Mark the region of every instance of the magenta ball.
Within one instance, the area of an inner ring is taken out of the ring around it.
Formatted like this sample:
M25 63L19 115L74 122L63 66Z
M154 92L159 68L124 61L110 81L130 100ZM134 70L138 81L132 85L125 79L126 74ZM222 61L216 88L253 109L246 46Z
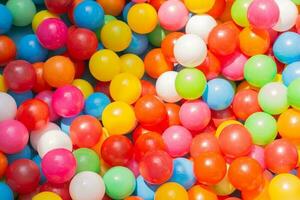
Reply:
M189 13L187 9L183 3L181 1L177 0L168 0L170 1L165 1L160 7L158 12L158 16L161 27L167 30L172 31L176 31L182 29L186 24L189 17Z
M74 86L69 85L58 88L53 94L52 99L52 105L54 110L59 116L66 117L71 117L75 116L79 114L83 108L84 104L84 97L80 90Z
M183 156L189 152L191 143L192 141L192 135L190 131L185 128L181 126L176 125L170 127L165 130L162 136L163 138L163 140L166 145L168 154L173 157L179 157Z
M43 157L41 165L42 166L42 170L45 176L50 183L59 184L64 183L70 181L75 174L76 170L76 160L73 154L69 151L65 149L55 149L50 151Z
M59 49L65 45L67 40L67 35L68 29L66 25L62 20L54 18L50 18L45 20L39 25L37 29L36 34L42 46L48 49L53 50Z
M266 169L265 161L264 156L264 148L257 145L253 145L252 149L249 155L249 157L250 157L258 161L262 168L262 169Z
M251 25L257 28L263 29L267 29L271 28L278 22L280 13L279 8L275 0L253 0L248 9L248 19Z
M192 131L199 131L203 129L209 124L211 117L211 112L207 104L204 102L200 100L195 100L193 101L188 101L182 104L182 105L179 112L179 116L181 124L186 128Z
M41 100L44 102L48 105L50 117L50 121L56 121L59 117L54 110L52 104L52 98L53 92L49 90L45 90L47 91L43 91L39 93L34 97Z
M27 143L29 138L29 134L27 128L20 122L16 120L5 120L0 122L0 151L1 151L7 154L12 154L17 153L24 149Z

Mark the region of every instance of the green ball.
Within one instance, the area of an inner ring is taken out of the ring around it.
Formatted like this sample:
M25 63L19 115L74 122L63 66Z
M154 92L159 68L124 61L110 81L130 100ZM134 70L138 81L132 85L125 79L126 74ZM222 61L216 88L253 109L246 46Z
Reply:
M266 145L270 143L276 138L277 134L277 124L275 119L269 114L262 112L257 112L249 116L245 122L245 126L250 133L252 137L253 143L257 145Z
M300 0L292 0L293 3L297 5L300 5Z
M162 40L165 38L168 33L168 32L161 27L162 26L157 25L155 29L150 33L148 35L148 39L151 44L156 47L160 47L161 45Z
M117 20L117 18L111 15L105 15L104 18L104 25L111 21L116 20Z
M97 154L93 150L86 148L82 148L75 150L73 153L75 157L77 164L76 173L78 173L84 171L91 171L97 173L101 172L100 171L100 160Z
M277 73L277 69L276 64L272 58L268 56L264 55L256 55L247 60L245 64L244 71L244 76L248 83L256 87L261 87L268 83L273 81L275 78Z
M175 84L176 90L179 95L180 96L185 99L192 100L196 99L202 96L205 90L206 86L206 78L202 71L199 70L194 68L186 68L182 70L181 70L176 77Z
M239 25L243 27L247 27L249 26L248 15L247 17L248 8L252 1L253 0L235 0L231 8L231 15L233 20Z
M292 107L296 109L300 109L300 78L297 79L293 81L292 82L288 87L287 98L288 96L288 102Z
M10 0L6 3L6 7L11 11L13 18L13 24L16 26L26 26L30 24L31 24L33 18L36 12L36 8L34 2L33 4L32 0Z
M135 177L133 173L127 168L126 167L116 166L118 167L113 167L108 170L105 174L103 178L106 188L106 194L113 199L123 199L129 196L134 192L136 184Z

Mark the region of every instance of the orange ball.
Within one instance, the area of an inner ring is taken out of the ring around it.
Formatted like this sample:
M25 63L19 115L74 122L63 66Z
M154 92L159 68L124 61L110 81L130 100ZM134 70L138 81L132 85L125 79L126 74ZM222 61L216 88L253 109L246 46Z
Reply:
M180 37L184 35L182 32L173 32L169 34L168 34L163 40L161 44L161 48L164 55L169 61L174 62L176 61L174 54L174 46L176 42Z
M145 66L145 70L149 76L156 79L157 78L164 72L173 70L173 64L165 58L165 57L162 52L161 48L158 48L150 50L145 57L144 62Z
M124 199L125 200L144 200L142 198L135 196L131 196Z
M101 5L104 10L106 15L111 15L116 16L120 15L120 14L122 11L125 5L125 0L97 0L97 2Z
M263 54L267 52L270 46L270 36L268 31L266 30L250 28L251 27L246 27L240 32L239 36L239 40L240 48L243 53L248 56L253 56L259 54Z
M156 89L154 85L149 81L145 80L141 80L142 88L142 92L141 96L144 96L149 94L150 95L156 95Z
M34 87L33 86L32 90L37 93L45 90L51 90L51 86L45 81L43 75L44 67L44 63L42 62L37 62L39 63L34 63L33 66L35 70L36 74L36 81Z
M7 158L6 157L4 153L0 152L0 178L1 180L6 171L8 164Z
M218 200L218 199L217 195L212 192L208 190L207 190L199 185L196 185L192 187L188 192L189 200Z
M300 111L293 109L289 109L285 111L279 116L277 123L278 127L278 131L281 137L288 139L297 143L300 142Z
M46 82L51 86L57 88L65 85L70 84L73 82L75 75L75 67L73 63L68 57L62 56L54 56L50 58L44 63L44 72L43 76Z
M180 122L179 114L180 106L174 103L166 103L165 105L167 112L168 116L169 126L178 125L182 124Z
M2 35L1 37L0 35L0 66L4 66L5 65L9 62L15 59L16 55L16 48L15 44L13 40L6 36Z

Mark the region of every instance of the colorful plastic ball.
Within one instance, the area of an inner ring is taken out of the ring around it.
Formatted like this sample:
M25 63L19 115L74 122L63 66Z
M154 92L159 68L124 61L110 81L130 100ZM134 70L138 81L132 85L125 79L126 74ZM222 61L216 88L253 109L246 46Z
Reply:
M39 191L42 192L49 192L54 193L59 196L62 200L71 200L71 198L69 192L69 183L58 184L54 184L49 182L47 182L42 185L41 186Z
M216 200L218 199L216 194L213 194L215 193L211 191L206 189L203 187L199 185L195 185L188 191L189 199L190 200L198 200L203 199L212 200Z
M6 86L4 78L2 74L0 74L0 92L7 92L7 86Z
M1 53L0 58L0 66L4 66L5 65L11 61L15 59L16 55L16 47L14 41L10 38L4 35L1 35L0 38L0 49Z
M31 23L34 16L36 12L36 8L34 3L32 1L16 0L9 0L8 2L7 0L6 6L11 13L11 14L13 18L13 25L17 26L21 26L21 27L29 25Z
M40 155L36 155L32 157L32 161L36 163L35 164L38 166L40 173L40 184L43 183L47 182L46 181L46 178L43 173L42 170L41 164L42 160L39 156Z
M182 36L176 41L176 42L174 46L174 55L177 62L182 65L186 67L195 67L203 63L207 55L207 48L205 43L203 39L196 35L192 34L186 34ZM189 49L189 52L187 53L186 49Z
M39 185L40 175L38 166L32 161L28 159L19 159L8 166L6 173L6 182L14 192L16 192L20 194L26 194L32 192L37 189L38 185Z
M121 71L121 63L120 59L116 53L111 50L106 49L104 50L100 50L93 54L93 55L90 59L89 64L89 68L91 73L97 80L102 81L111 81L115 75L119 74Z
M199 156L194 159L194 171L197 181L200 183L208 185L214 185L221 181L224 177L226 174L227 169L226 167L226 163L223 157L223 156L218 153L212 152L204 152L200 154L199 155Z
M287 92L287 96L288 104L292 106L293 108L298 109L300 108L299 98L300 100L299 91L300 79L298 78L291 82L291 83L288 87Z
M229 168L228 175L228 177L232 185L236 188L242 191L246 190L253 190L257 188L261 185L263 180L263 176L262 169L259 163L255 160L251 158L247 157L242 157L235 159L231 164Z
M0 179L1 177L2 179L5 174L6 170L8 166L8 161L6 155L4 153L0 153Z
M161 47L162 40L164 39L169 32L161 27L162 26L158 24L154 30L147 35L149 41L152 46L157 47Z
M250 0L236 0L232 5L231 10L231 14L232 18L236 24L237 23L240 26L244 27L248 27L249 25L248 16L247 18L247 13L249 6L250 5L252 1Z
M2 92L0 92L0 103L1 101L0 108L0 122L6 120L10 119L14 119L16 115L17 111L17 105L13 97L6 93Z
M37 99L39 99L46 103L48 105L49 113L49 120L52 121L56 121L59 117L55 112L52 105L52 98L53 92L49 90L45 90L45 91L39 93L34 97Z
M217 184L211 187L212 191L216 194L222 196L230 195L230 194L234 193L236 189L230 182L228 176L228 170L227 173L223 179Z
M263 29L268 29L273 27L278 22L280 14L279 7L275 0L255 0L250 3L250 4L248 8L247 16L248 16L249 23L256 28Z
M106 106L110 104L110 100L106 95L102 93L97 92L92 94L86 99L85 104L84 110L85 114L93 116L97 118L101 119L102 113Z
M181 98L178 94L175 87L175 82L178 72L172 71L167 71L169 72L164 72L164 73L160 75L156 82L156 92L160 98L166 102L175 103L173 102L177 102L182 99Z
M145 181L142 176L139 175L136 180L136 190L135 188L136 194L137 196L143 199L154 199L155 193L153 189L152 191L152 189Z
M32 200L62 200L62 198L57 194L53 192L42 192L38 193L39 194L33 196Z
M300 57L298 52L300 52L299 46L297 45L300 41L300 38L298 34L293 32L284 32L277 38L273 46L273 52L275 57L281 62L287 64L289 64L300 60Z
M300 129L300 112L296 110L292 109L288 109L279 116L277 124L278 124L278 131L280 135L284 138L292 140L299 141L300 139L299 131Z
M21 151L13 154L7 155L7 159L9 163L11 163L19 159L31 159L32 157L32 153L31 149L27 144Z
M122 11L125 5L126 1L124 0L112 0L114 1L108 0L97 0L97 1L103 8L106 14L108 14L114 16L118 16Z
M46 19L51 18L59 18L59 16L47 10L42 10L38 12L34 15L32 22L32 28L35 33L37 29L41 22L42 22Z
M32 89L35 93L37 93L41 92L45 90L50 90L52 89L50 85L45 81L43 76L44 70L44 63L42 62L36 62L38 63L34 63L33 65L36 75L36 81Z
M123 199L131 195L134 191L136 185L135 178L132 172L127 168L119 166L115 167L113 167L108 170L105 174L103 178L106 188L106 194L113 199Z
M0 198L6 200L14 200L14 197L13 192L9 186L6 183L2 182L0 184Z
M13 21L13 17L11 11L5 6L1 4L0 7L0 18L2 19L0 23L0 34L3 34L9 31L11 28Z
M70 183L70 187L69 188L70 194L73 200L82 200L101 199L104 197L105 191L105 186L102 177L98 174L94 172L87 171L83 171L74 176Z
M124 7L124 8L122 12L122 17L125 22L129 21L126 19L128 19L127 16L128 18L128 13L130 9L134 4L134 2L128 2Z
M253 158L254 159L259 162L259 163L264 171L265 168L266 169L265 161L265 157L264 153L265 151L263 147L257 145L253 145L252 149L249 155L249 157Z
M288 87L293 81L299 78L300 78L300 62L294 62L290 64L285 67L282 73L282 80L284 84L284 85Z
M153 83L149 81L145 80L141 80L142 88L142 92L141 96L150 95L156 95L156 89Z
M146 50L148 47L148 40L147 36L139 34L132 32L132 36L131 41L128 47L125 51L125 52L134 54L139 55L143 54Z
M185 5L188 9L190 11L193 13L200 14L206 13L208 11L212 8L213 8L214 4L215 4L215 0L209 0L201 2L200 2L196 0L184 0Z
M163 184L159 187L155 194L155 200L162 200L166 199L173 200L187 200L189 199L187 191L185 190L183 186L182 186L177 183L171 182Z
M65 149L69 151L72 151L73 147L72 146L72 142L70 138L70 137L60 130L53 129L49 129L51 130L47 131L38 139L37 144L37 149L36 149L40 157L42 158L49 152L56 149L61 149L61 148Z
M168 34L163 38L163 39L161 43L161 48L162 52L167 59L168 60L172 62L175 62L176 60L174 54L174 46L176 42L180 37L184 35L184 33L180 32L172 32Z
M82 111L84 104L84 97L80 90L74 86L68 85L67 85L57 89L53 94L52 101L52 105L54 110L59 116L66 117L72 117L78 114Z
M278 139L266 146L265 151L265 162L267 169L275 173L287 173L292 170L296 168L298 161L298 155L296 146L292 143L285 139Z
M156 10L150 4L144 3L137 3L139 4L134 4L129 10L127 18L129 27L135 32L141 34L146 34L152 32L155 28L158 22L158 18Z
M206 152L210 152L221 153L219 145L218 140L213 134L207 133L201 133L193 138L190 148L190 154L192 158L196 158L202 153Z
M179 116L180 106L174 103L166 103L165 106L167 111L169 126L176 125L180 125L180 120Z
M84 171L89 171L97 173L101 172L100 171L100 162L99 157L97 154L97 153L90 149L86 148L79 148L73 152L73 154L76 160L77 165L76 170L76 172L77 174Z
M82 93L85 99L87 99L92 93L93 95L94 90L92 85L86 80L82 79L75 79L72 83L72 85L78 88Z
M111 103L103 110L102 117L102 122L104 127L106 128L110 135L121 134L125 134L131 131L136 125L136 117L133 108L128 104L124 102L118 101L114 101L116 102Z
M45 0L45 4L48 10L51 12L58 14L62 14L66 12L67 12L67 11L69 7L72 2L72 0Z
M244 71L244 75L247 82L252 85L256 87L262 87L266 84L273 81L276 75L277 71L276 63L274 61L271 57L264 55L256 55L250 58L249 58L245 65Z

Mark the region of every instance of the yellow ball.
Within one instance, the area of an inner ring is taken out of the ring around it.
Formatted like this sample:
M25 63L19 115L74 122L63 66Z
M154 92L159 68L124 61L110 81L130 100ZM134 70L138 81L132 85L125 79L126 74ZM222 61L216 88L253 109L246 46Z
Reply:
M158 24L158 18L157 13L154 7L149 4L145 3L139 3L134 5L129 9L127 20L128 18L128 24L133 31L140 34L146 34L151 32L155 29L157 24Z
M230 182L228 178L227 173L226 175L220 182L215 185L214 184L211 188L215 193L216 194L222 196L230 195L231 194L236 190ZM227 167L228 169L228 166Z
M50 12L47 10L42 10L38 12L34 15L32 22L32 28L34 32L36 31L40 23L46 19L51 18L59 18L59 16L55 14Z
M50 192L42 192L38 194L33 197L32 200L62 200L62 198L58 195L56 193Z
M92 86L88 81L81 79L75 79L72 84L72 85L76 87L81 91L84 96L85 99L91 95L94 91L93 87Z
M284 173L276 176L272 179L269 186L269 190L270 200L285 200L283 199L290 200L299 200L300 198L300 179L297 177L291 174L284 174Z
M121 73L115 76L111 82L110 85L109 89L111 97L116 101L121 101L125 102L129 104L132 104L136 102L140 96L142 91L142 87L141 83L139 79L133 75L125 72L126 73Z
M218 138L224 128L230 125L235 124L241 124L239 125L243 124L238 121L234 120L228 120L223 122L217 127L217 129L215 135L217 138Z
M89 62L89 68L91 73L97 80L106 82L107 81L111 81L114 77L115 76L120 73L121 69L121 62L119 56L114 52L112 50L104 49L105 50L100 50L95 53L94 53Z
M130 44L132 37L132 33L128 25L125 23L119 20L113 20L104 25L101 31L101 40L104 46L105 47L114 51L117 52L125 50Z
M214 6L215 2L215 0L184 0L184 2L189 11L190 11L197 14L201 14L207 12Z
M155 200L188 200L188 194L184 187L174 182L170 182L162 185L158 188L155 194Z
M142 59L138 56L134 54L125 54L120 57L121 61L121 72L127 72L135 76L140 79L143 77L145 69L144 68L144 63Z
M110 135L120 135L125 134L131 131L135 128L137 122L136 119L135 113L132 107L128 104L124 102L120 101L115 101L107 106L104 110L102 116L102 122L104 127L106 128Z
M0 74L0 92L6 92L7 91L7 87L5 83L3 75Z

